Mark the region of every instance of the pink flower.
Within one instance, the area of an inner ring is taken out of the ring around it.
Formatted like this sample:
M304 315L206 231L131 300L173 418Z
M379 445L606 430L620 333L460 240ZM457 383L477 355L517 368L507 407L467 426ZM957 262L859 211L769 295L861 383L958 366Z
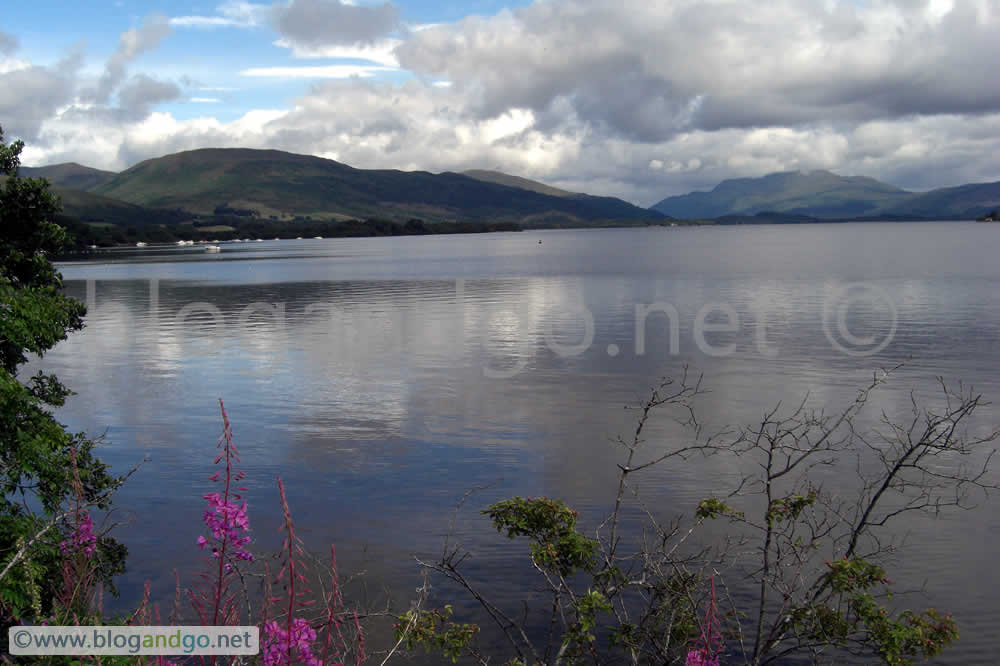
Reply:
M97 538L93 531L93 523L87 510L80 510L77 514L77 523L69 539L62 541L59 545L60 550L63 555L68 555L75 552L82 552L88 559L93 553L96 548Z
M263 665L268 666L288 666L292 663L303 663L309 666L323 666L321 660L312 653L312 644L316 639L316 632L304 618L296 618L292 621L291 630L284 629L274 621L267 622L263 628ZM290 653L298 657L293 661L289 661Z
M702 649L688 651L685 662L685 666L719 666L720 662L718 656L712 656Z
M717 610L715 593L714 576L711 580L711 595L701 634L694 647L686 654L685 666L720 666L719 655L724 647L724 642L718 628Z
M203 521L210 531L212 540L217 543L228 542L232 547L232 555L239 559L246 561L253 561L253 555L246 548L251 539L243 533L250 530L246 500L240 506L231 501L225 501L219 493L210 493L203 496L210 506L203 514ZM203 549L210 545L210 541L203 536L198 537L198 546ZM213 557L218 557L218 549L213 546Z

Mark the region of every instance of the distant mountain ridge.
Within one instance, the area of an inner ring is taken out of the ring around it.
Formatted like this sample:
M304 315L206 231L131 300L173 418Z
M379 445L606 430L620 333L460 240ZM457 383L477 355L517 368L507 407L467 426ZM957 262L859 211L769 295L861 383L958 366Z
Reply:
M661 213L683 219L716 219L728 216L752 216L765 212L829 219L841 219L853 217L907 217L958 219L973 219L1000 205L1000 183L973 184L921 193L910 192L867 177L854 176L850 177L840 176L829 171L820 170L809 172L778 172L758 178L725 179L709 192L702 191L665 198L650 208Z
M357 169L329 159L272 150L234 149L199 149L143 161L90 190L95 193L137 205L168 209L181 209L196 214L210 214L220 206L257 211L261 216L285 219L298 216L327 219L378 217L395 221L417 217L432 221L508 221L537 223L546 221L663 220L663 215L614 198L584 195L558 196L450 172L440 173Z
M535 226L570 226L608 221L633 223L658 222L667 218L748 221L765 212L764 219L974 219L1000 207L1000 182L966 184L917 194L867 177L838 175L829 171L779 172L760 177L723 180L714 189L665 198L647 210L618 199L571 192L502 172L476 169L461 173L357 169L333 160L272 150L209 148L182 152L144 161L118 174L73 163L20 168L20 176L48 178L62 198L68 215L83 220L117 224L197 218L224 209L239 209L277 220L309 217L320 220L375 218L404 221L415 217L437 222L490 221L514 222Z
M909 214L926 217L935 216L952 216L964 219L974 219L1000 207L1000 182L967 184L954 187L936 189L926 193L914 195L911 199L893 209L896 214Z

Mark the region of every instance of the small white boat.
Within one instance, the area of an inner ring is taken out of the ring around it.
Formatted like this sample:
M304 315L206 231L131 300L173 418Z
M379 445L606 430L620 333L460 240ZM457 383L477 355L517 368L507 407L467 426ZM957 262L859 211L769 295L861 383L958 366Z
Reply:
M258 238L257 240L256 238L256 242L263 242L263 239Z
M279 241L281 239L277 237L276 237L272 239L275 241Z
M324 238L321 236L317 236L313 238L316 240L321 240Z
M88 249L98 249L98 246L96 245L88 245Z
M296 237L296 240L301 240L304 238L300 236L301 237Z
M141 241L136 243L136 247L146 247L148 243L142 242Z
M204 248L206 253L221 253L221 247L216 245L209 245Z

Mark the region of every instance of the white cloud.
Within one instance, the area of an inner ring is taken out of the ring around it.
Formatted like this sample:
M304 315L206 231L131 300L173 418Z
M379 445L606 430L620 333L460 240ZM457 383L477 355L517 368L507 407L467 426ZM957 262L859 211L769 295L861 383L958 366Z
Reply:
M173 17L169 19L169 24L174 27L183 27L206 28L242 26L249 25L237 20L220 16L201 16L193 15L191 16L185 16Z
M272 5L246 2L238 0L232 0L219 5L216 10L217 14L208 16L202 15L190 15L173 17L169 20L170 26L184 28L198 28L207 29L225 27L252 28L266 24L271 19Z
M218 98L204 97L192 97L189 102L198 103L220 103L222 100Z
M245 69L239 73L243 76L252 77L299 78L331 78L370 77L379 72L389 71L394 68L382 66L354 65L327 65L325 66L281 67L261 67Z
M414 33L396 52L404 69L450 80L466 91L478 112L489 117L510 106L530 108L558 123L564 100L579 119L603 135L616 134L640 141L661 141L686 130L737 127L795 126L821 122L860 122L881 117L903 117L910 114L979 113L1000 108L1000 89L994 82L1000 51L995 47L1000 21L995 3L956 0L950 9L937 0L882 0L870 3L776 0L766 3L743 0L678 0L650 3L646 0L568 0L539 2L491 17L471 17Z
M28 61L9 57L0 59L0 75L12 72L30 69L31 65Z
M331 46L308 46L290 42L284 39L276 40L273 45L291 50L293 57L301 59L348 59L367 60L387 67L398 68L399 63L394 53L395 48L401 44L403 40L386 38L371 44L337 45Z

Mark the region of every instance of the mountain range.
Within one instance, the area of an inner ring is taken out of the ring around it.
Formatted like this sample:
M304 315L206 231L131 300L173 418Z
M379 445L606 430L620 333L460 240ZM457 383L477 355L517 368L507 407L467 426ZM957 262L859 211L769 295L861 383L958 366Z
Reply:
M22 175L49 178L62 198L66 214L96 222L92 208L100 204L109 216L127 212L124 208L113 209L117 204L185 214L190 218L233 212L274 220L309 219L338 220L376 218L397 221L419 218L432 222L513 222L529 224L557 224L608 221L661 221L664 215L617 199L564 192L548 186L494 172L440 173L357 169L329 159L271 150L231 149L199 149L148 160L116 174L70 164L22 170Z
M761 177L724 180L709 192L702 191L665 198L651 208L671 217L687 219L719 219L777 213L783 216L826 219L873 218L895 219L914 218L929 219L973 219L997 208L1000 203L1000 182L964 185L921 193L910 192L866 177L846 177L822 170L807 172L778 172Z
M330 159L271 150L233 149L198 149L147 160L119 173L68 163L35 168L22 166L20 176L48 178L62 199L66 216L93 224L128 225L169 224L230 214L247 215L266 220L340 220L374 218L400 222L415 218L444 223L481 222L508 222L531 226L556 226L613 223L660 223L669 218L737 223L774 221L803 222L831 219L974 219L1000 207L1000 182L962 185L918 194L866 177L838 175L829 171L773 173L763 177L725 180L710 191L668 197L646 210L620 199L571 192L518 176L487 170L439 173L357 169Z

